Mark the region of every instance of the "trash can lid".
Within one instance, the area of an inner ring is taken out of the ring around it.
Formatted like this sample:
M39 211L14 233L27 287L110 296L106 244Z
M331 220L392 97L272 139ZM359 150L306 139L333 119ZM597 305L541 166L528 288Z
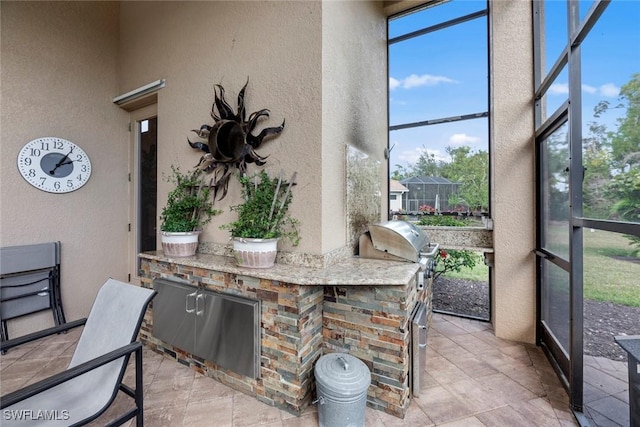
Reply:
M338 396L349 396L364 393L368 388L371 381L371 375L369 369L360 359L345 353L332 353L320 357L317 362L314 371L316 380L319 385L329 393Z

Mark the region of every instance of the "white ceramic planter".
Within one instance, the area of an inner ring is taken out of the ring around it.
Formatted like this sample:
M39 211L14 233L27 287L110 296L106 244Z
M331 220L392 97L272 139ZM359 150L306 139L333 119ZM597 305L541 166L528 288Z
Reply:
M233 238L233 244L234 254L236 261L239 266L253 268L268 268L274 265L277 252L277 247L278 239L263 239L241 238Z
M169 232L161 231L161 240L164 254L168 257L186 257L195 255L198 247L198 238L201 231L183 232Z

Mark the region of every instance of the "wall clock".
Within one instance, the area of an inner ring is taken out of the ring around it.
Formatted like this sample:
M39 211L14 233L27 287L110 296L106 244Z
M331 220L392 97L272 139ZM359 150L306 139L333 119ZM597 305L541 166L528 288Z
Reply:
M65 139L54 137L43 137L31 141L22 147L18 155L17 161L18 169L25 180L38 189L53 193L67 193L81 188L89 179L92 171L89 157L79 146Z

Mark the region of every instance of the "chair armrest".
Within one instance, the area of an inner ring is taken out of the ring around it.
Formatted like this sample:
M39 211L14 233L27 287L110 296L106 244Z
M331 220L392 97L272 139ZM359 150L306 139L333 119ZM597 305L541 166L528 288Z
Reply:
M108 363L137 351L142 351L142 344L139 342L134 342L74 367L59 373L1 397L0 398L0 409L3 409L14 404L79 376Z
M73 328L85 325L87 319L83 318L75 321L65 323L57 326L32 333L27 335L0 342L0 351L3 353L9 349L26 343L52 335L61 333Z

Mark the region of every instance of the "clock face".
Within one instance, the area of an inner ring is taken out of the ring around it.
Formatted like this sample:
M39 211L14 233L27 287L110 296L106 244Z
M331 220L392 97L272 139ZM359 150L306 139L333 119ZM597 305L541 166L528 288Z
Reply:
M91 165L88 155L77 145L64 139L53 137L44 137L29 142L19 152L17 160L18 169L25 180L35 187L44 191L54 193L66 193L79 189L89 180L91 173Z

